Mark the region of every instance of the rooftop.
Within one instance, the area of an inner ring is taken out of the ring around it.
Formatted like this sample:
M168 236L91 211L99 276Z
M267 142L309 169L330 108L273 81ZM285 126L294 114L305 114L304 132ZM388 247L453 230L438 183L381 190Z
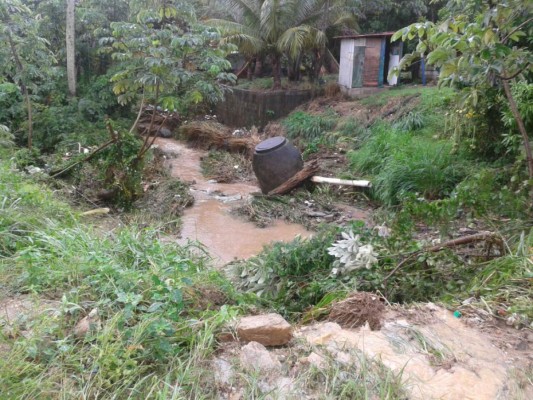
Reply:
M394 31L390 32L372 33L366 34L348 35L335 37L335 39L354 39L365 38L382 37L386 37L394 35Z

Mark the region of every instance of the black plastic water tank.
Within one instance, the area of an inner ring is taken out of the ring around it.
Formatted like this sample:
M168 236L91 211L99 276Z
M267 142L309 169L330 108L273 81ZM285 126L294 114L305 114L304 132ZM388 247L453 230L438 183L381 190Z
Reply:
M303 168L303 161L300 153L285 137L277 136L268 139L258 144L255 148L252 164L254 172L258 180L261 191L265 194L274 189L286 181Z

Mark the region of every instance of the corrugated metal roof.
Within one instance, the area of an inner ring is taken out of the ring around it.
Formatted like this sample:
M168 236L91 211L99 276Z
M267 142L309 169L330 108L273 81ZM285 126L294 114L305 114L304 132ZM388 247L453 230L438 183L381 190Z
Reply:
M336 39L355 39L364 38L381 37L385 37L394 35L394 31L390 32L375 33L367 34L362 34L352 35L340 36L333 38Z

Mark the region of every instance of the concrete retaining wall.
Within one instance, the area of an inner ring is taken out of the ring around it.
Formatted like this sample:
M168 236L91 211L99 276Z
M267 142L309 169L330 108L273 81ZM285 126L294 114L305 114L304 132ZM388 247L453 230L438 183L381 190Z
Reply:
M259 128L263 127L270 121L283 117L290 113L293 109L317 96L319 92L315 90L263 91L254 91L233 88L225 94L225 99L216 106L216 113L218 121L230 127L250 127L254 125Z

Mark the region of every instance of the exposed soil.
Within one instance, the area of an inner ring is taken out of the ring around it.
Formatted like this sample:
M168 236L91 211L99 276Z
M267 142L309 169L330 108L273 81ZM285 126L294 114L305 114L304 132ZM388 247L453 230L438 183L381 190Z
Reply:
M409 96L390 97L382 105L367 105L363 102L351 99L339 98L328 98L322 97L305 104L299 108L312 114L322 114L327 108L333 111L340 117L349 117L357 120L362 123L365 127L368 127L378 120L382 120L390 122L394 122L416 108L420 100L419 98L420 94L414 94Z

